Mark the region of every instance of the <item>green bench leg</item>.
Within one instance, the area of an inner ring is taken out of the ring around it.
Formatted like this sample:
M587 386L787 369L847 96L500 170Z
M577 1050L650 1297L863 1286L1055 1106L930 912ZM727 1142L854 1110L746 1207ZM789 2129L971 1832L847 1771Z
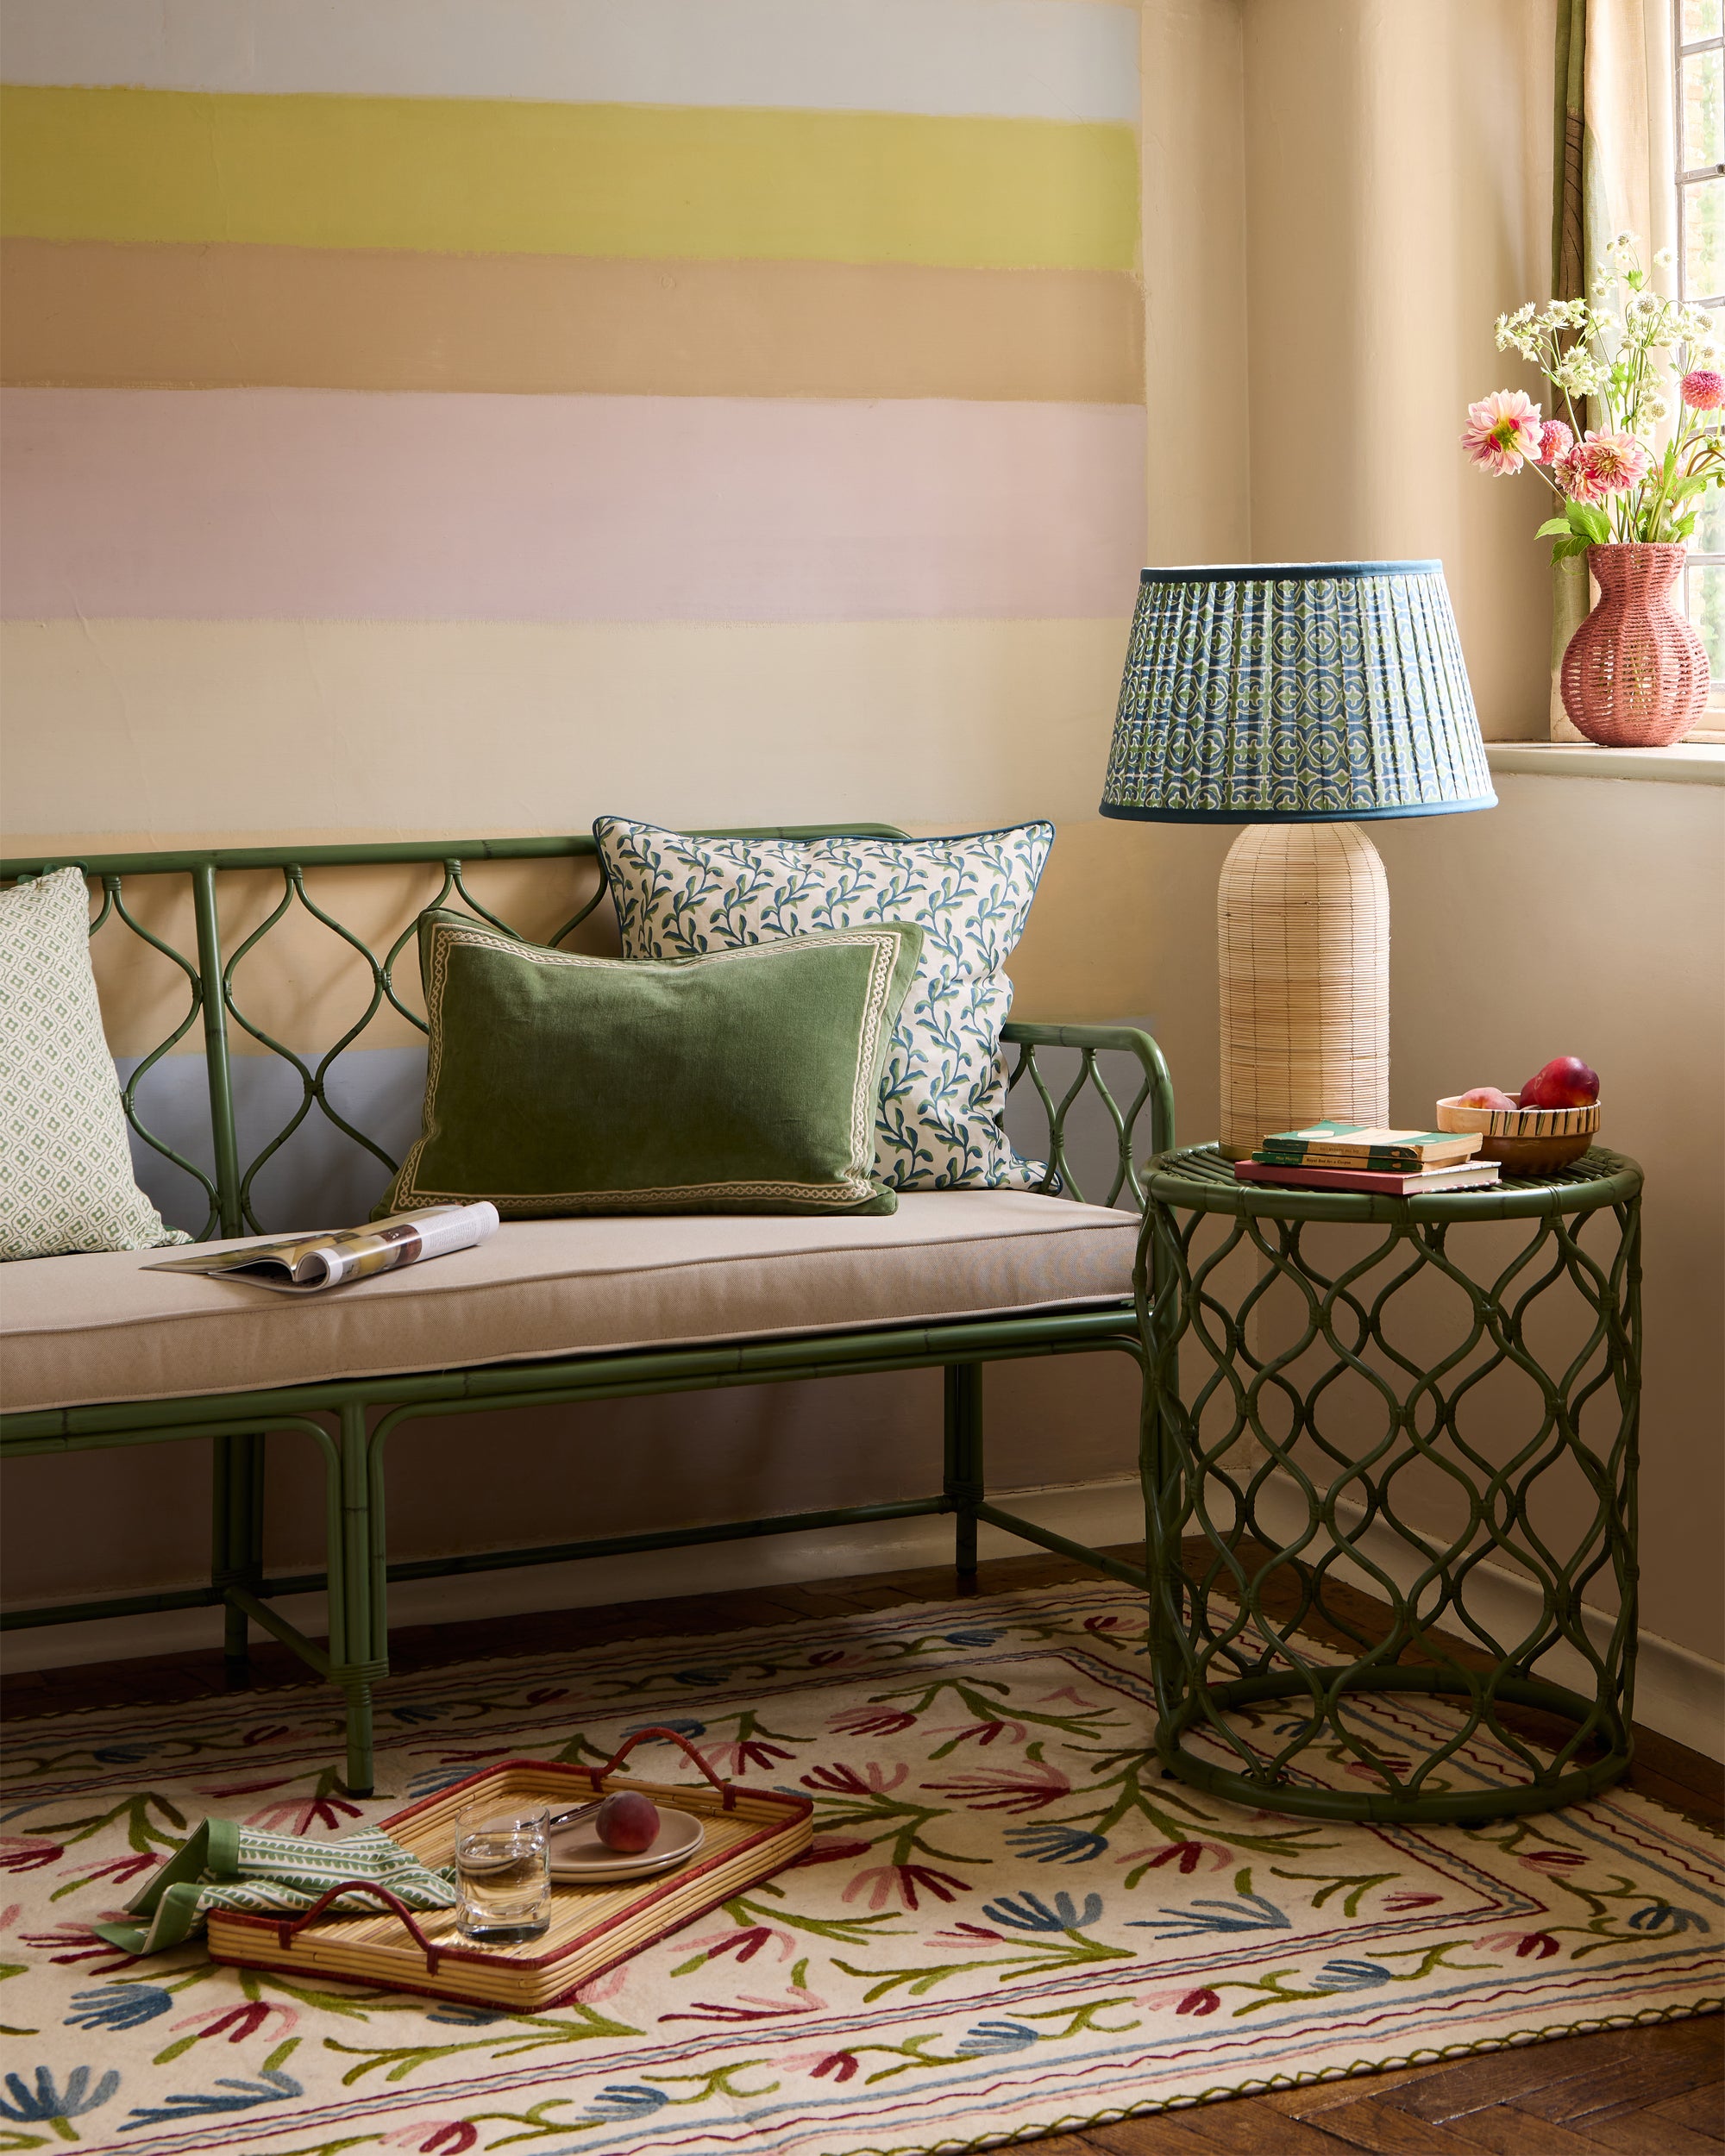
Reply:
M977 1567L977 1521L975 1507L985 1495L983 1455L982 1365L972 1363L944 1365L944 1493L956 1515L955 1565L960 1589L974 1588Z
M387 1672L386 1595L381 1477L368 1435L365 1407L354 1404L341 1409L336 1463L329 1476L328 1555L330 1680L341 1688L346 1701L347 1757L346 1778L348 1793L369 1796L373 1783L372 1689Z
M348 1795L360 1798L372 1795L374 1778L373 1706L370 1677L351 1668L333 1672L343 1690L346 1706L345 1719L346 1752L345 1781Z
M213 1441L211 1585L219 1595L235 1587L254 1595L261 1580L264 1508L265 1437L261 1432L224 1437ZM229 1689L244 1689L249 1683L248 1617L244 1610L229 1603L224 1608L224 1679Z

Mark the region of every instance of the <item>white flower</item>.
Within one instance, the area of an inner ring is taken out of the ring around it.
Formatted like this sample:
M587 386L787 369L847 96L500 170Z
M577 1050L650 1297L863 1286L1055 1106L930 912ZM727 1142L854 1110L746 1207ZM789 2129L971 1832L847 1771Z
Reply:
M1655 266L1663 267L1670 266L1675 260L1674 252L1669 248L1662 248L1655 251L1652 259Z
M1591 354L1578 346L1560 355L1549 371L1549 378L1558 388L1574 398L1598 394L1606 387L1609 372Z
M1549 328L1534 302L1527 302L1511 313L1500 314L1494 327L1497 349L1502 350L1513 347L1524 359L1539 360L1538 337Z

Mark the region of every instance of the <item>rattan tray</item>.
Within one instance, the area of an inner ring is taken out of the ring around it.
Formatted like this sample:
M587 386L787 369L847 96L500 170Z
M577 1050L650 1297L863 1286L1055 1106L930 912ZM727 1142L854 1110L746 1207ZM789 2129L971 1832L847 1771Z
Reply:
M703 1818L706 1836L693 1861L671 1873L608 1886L553 1885L550 1927L543 1938L515 1945L480 1947L462 1940L452 1912L412 1913L375 1883L334 1885L313 1907L290 1918L213 1911L209 1919L209 1952L216 1962L354 1981L480 2005L537 2010L566 2001L581 1984L787 1865L809 1846L812 1800L790 1793L747 1790L718 1779L678 1733L658 1727L637 1731L603 1769L518 1759L495 1764L380 1822L395 1840L434 1867L451 1862L455 1815L467 1804L484 1800L544 1800L554 1808L615 1789L634 1789ZM711 1787L651 1783L615 1772L633 1746L648 1736L672 1740L698 1765ZM344 1893L362 1894L384 1905L377 1915L329 1914L328 1903Z

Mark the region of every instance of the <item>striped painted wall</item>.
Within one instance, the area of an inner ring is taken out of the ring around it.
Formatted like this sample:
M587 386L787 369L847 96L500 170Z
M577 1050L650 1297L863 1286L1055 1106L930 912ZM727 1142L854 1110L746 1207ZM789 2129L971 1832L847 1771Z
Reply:
M0 11L0 317L6 498L7 826L15 832L568 827L604 806L717 821L868 812L925 823L1090 812L1145 527L1138 159L1138 8L1096 0L8 0Z

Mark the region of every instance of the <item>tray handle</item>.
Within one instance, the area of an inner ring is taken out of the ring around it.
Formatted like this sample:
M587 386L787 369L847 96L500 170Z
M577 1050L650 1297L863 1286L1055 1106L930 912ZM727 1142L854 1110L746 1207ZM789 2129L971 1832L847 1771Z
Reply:
M278 1921L275 1926L279 1950L287 1951L296 1933L324 1912L340 1896L356 1893L374 1897L398 1917L425 1958L427 1974L436 1973L442 1952L425 1937L412 1912L390 1890L373 1881L354 1880L331 1885L311 1906L292 1916Z
M597 1794L603 1779L616 1771L637 1744L647 1738L662 1739L674 1744L721 1794L724 1810L734 1809L736 1792L733 1783L718 1777L695 1749L679 1733L662 1726L650 1726L636 1730L629 1736L609 1762L604 1767L589 1767L584 1770L589 1776L592 1787Z

